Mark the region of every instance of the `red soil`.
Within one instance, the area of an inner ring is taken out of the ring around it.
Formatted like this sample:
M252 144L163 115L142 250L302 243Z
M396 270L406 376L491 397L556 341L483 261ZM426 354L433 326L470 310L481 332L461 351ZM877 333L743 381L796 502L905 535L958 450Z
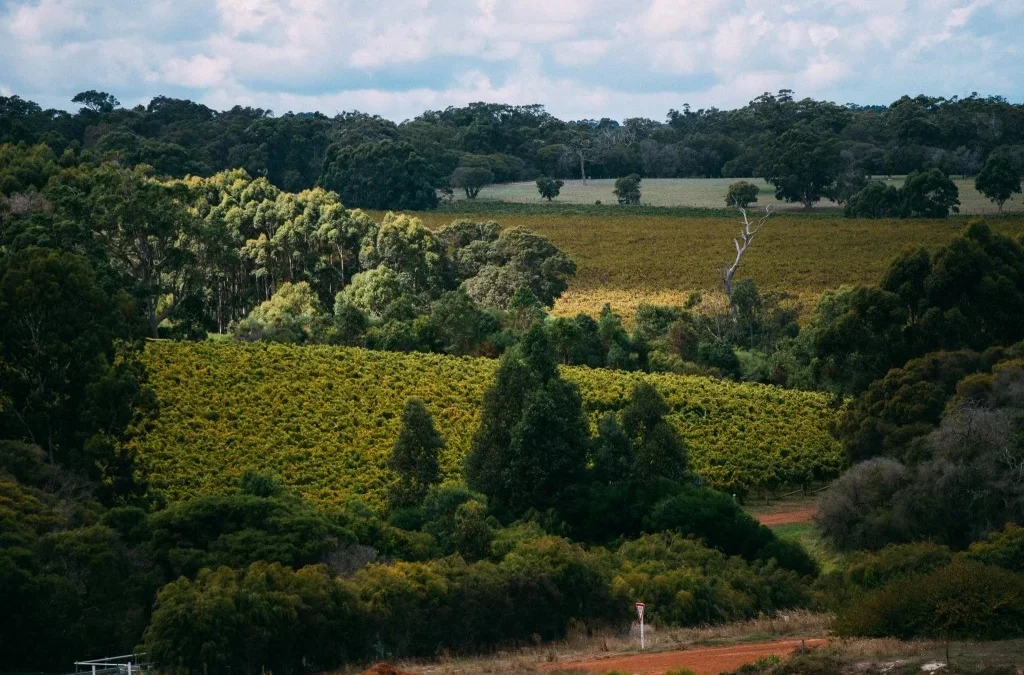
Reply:
M762 524L768 526L786 525L790 524L807 523L811 522L816 512L816 507L808 507L795 510L758 515L757 520Z
M399 670L392 665L387 663L378 663L373 666L364 672L362 675L410 675L408 672Z
M618 671L639 675L661 675L669 670L687 668L701 675L714 675L735 670L743 665L771 655L786 657L800 647L801 640L786 640L782 641L752 644L742 644L720 647L705 647L679 651L644 654L616 655L580 661L545 665L542 670L582 670L595 672ZM807 639L806 644L808 649L825 644L825 639Z

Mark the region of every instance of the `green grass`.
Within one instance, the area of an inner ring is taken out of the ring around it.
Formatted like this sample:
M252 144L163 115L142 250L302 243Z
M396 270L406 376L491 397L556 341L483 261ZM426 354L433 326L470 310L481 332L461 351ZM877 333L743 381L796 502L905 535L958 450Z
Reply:
M818 563L823 573L834 571L843 567L844 556L831 549L826 542L822 540L812 523L799 523L775 526L770 528L780 539L798 541Z
M761 188L759 206L771 205L777 210L804 210L802 205L780 202L774 198L774 188L762 179L718 178L711 179L689 178L658 179L648 178L641 182L642 203L656 207L690 207L720 209L724 207L724 197L730 184L740 180L752 181ZM614 192L614 179L590 179L585 184L578 180L566 181L556 202L568 204L594 204L598 199L604 204L617 204ZM532 181L488 186L480 192L477 202L507 202L533 204L545 203ZM974 189L974 178L953 178L960 192L961 212L966 215L997 213L997 207ZM1024 211L1024 203L1019 195L1003 207L1010 212ZM837 204L824 200L814 207L815 211L837 210ZM905 177L879 178L897 186L902 185Z

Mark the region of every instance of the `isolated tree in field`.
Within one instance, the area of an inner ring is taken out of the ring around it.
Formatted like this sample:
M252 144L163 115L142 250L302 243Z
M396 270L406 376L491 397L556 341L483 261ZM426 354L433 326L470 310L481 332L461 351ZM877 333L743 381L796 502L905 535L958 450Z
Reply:
M756 185L747 181L740 181L730 184L725 199L727 205L738 208L745 208L758 201L759 187Z
M762 171L767 181L776 187L775 195L778 200L802 203L808 210L819 200L830 195L842 167L842 158L835 136L807 128L794 128L780 135L766 151Z
M901 202L900 212L903 217L946 218L950 212L959 213L958 189L954 182L938 168L933 168L926 171L915 171L908 175L903 186L899 191Z
M745 208L741 210L743 221L743 228L737 237L733 239L736 251L736 255L732 264L725 266L721 269L724 290L731 303L733 295L733 279L738 269L743 256L749 248L757 234L766 223L772 214L771 207L766 207L764 216L752 223Z
M455 188L460 188L464 190L465 194L468 199L475 199L482 188L494 182L494 173L485 167L459 166L452 174L450 178L451 186Z
M616 180L614 192L620 205L635 205L640 203L641 195L640 187L641 177L637 174L631 174Z
M547 199L549 202L559 195L561 187L563 187L564 181L541 175L536 181L538 191L542 197Z
M440 483L441 475L439 456L446 444L436 429L432 417L420 399L410 398L406 403L402 415L402 426L389 458L389 466L398 476L398 482L393 486L390 497L392 506L411 506L421 502L431 486Z
M877 180L867 182L863 188L849 198L844 208L844 216L854 218L869 218L873 219L899 217L900 197L898 188Z
M975 188L997 205L1001 213L1004 203L1016 194L1021 192L1021 177L1006 156L993 154L987 161L975 181Z

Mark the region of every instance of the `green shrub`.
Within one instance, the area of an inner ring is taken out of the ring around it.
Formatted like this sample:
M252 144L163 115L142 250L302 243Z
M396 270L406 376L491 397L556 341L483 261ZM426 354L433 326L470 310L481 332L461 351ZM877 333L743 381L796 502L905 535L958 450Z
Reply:
M1024 528L1009 522L1004 530L990 534L986 540L972 543L966 554L968 558L987 564L1001 567L1015 572L1019 574L1024 574Z
M1024 635L1024 577L996 567L967 560L958 560L925 576L914 576L897 580L864 596L838 614L836 628L840 635L873 637L971 639L992 640L1016 638Z
M359 650L367 642L362 633L365 623L359 603L346 583L330 579L324 567L309 567L296 571L280 565L260 562L241 572L224 567L214 570L203 570L194 581L183 577L160 589L152 617L143 638L147 655L159 663L165 672L178 673L231 672L237 673L294 672L299 663L311 671L336 667L352 658L364 655Z
M646 536L625 543L618 549L619 569L612 584L614 596L625 600L642 598L648 605L650 621L662 625L691 625L701 623L715 623L745 619L791 607L806 605L809 599L806 588L796 573L781 569L773 562L748 564L738 557L729 557L718 551L706 548L696 541L677 534L664 533Z
M927 574L947 565L952 561L953 556L948 547L928 542L915 543L889 546L877 552L864 554L850 564L844 576L845 585L861 590L872 590L880 588L899 579Z

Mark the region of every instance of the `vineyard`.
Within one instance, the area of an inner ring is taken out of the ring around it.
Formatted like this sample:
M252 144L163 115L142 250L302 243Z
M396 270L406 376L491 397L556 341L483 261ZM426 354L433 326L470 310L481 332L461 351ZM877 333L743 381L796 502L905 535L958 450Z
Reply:
M407 397L422 398L448 444L443 459L446 477L457 478L477 420L477 409L498 365L495 360L371 351L356 348L155 342L146 347L145 360L160 403L160 415L132 441L153 487L172 500L224 490L235 484L245 468L267 468L308 499L321 504L338 503L358 495L372 504L380 504L390 477L384 462L399 429L399 416ZM696 473L711 486L739 493L836 477L841 467L841 452L826 428L833 414L827 395L697 377L639 374L569 367L565 377L579 385L593 426L605 412L619 409L639 378L646 378L664 395L671 408L669 418L686 439Z
M598 313L605 302L629 316L641 302L682 305L691 291L720 291L719 267L734 255L732 239L738 232L738 217L665 215L648 210L634 212L628 207L609 206L592 213L547 213L530 204L490 214L487 203L480 203L478 213L417 212L428 227L439 228L458 218L496 221L505 227L522 226L548 237L578 264L577 275L555 307L556 314ZM739 276L753 278L762 289L792 293L802 301L805 314L810 312L822 292L846 284L875 284L899 252L918 247L939 248L964 231L967 219L854 220L835 217L781 214L773 217L743 261ZM1018 216L985 217L994 230L1016 237L1024 234L1024 217Z

